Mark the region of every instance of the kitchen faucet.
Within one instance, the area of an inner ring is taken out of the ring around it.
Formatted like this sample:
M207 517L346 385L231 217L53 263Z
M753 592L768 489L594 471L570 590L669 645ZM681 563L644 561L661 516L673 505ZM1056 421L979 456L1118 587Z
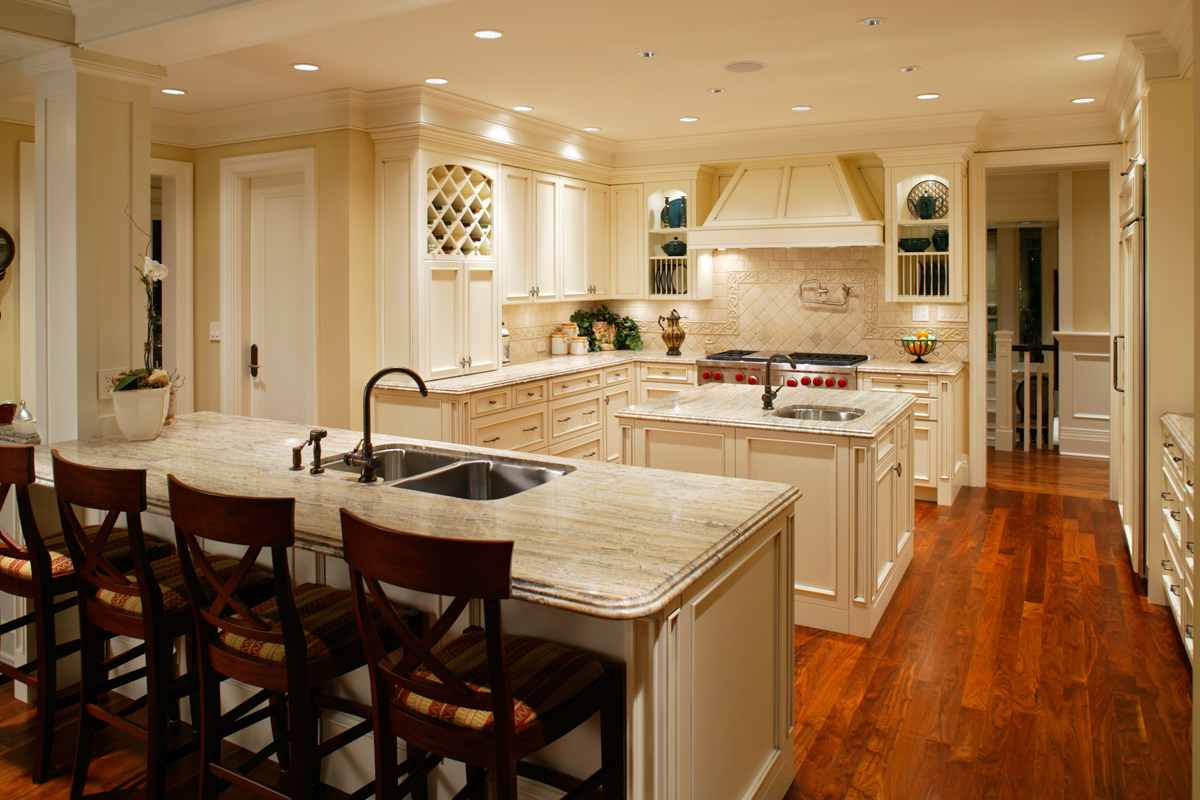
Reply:
M764 392L762 396L763 410L769 411L774 409L774 400L782 388L782 384L777 388L773 388L771 378L771 366L774 361L779 360L786 360L794 371L796 364L792 356L784 354L778 353L769 357L766 363L766 370Z
M377 382L389 374L400 373L407 375L415 381L422 397L428 396L428 389L423 379L414 371L405 367L389 367L380 370L368 379L363 389L363 437L357 448L352 452L345 455L343 460L348 466L361 466L360 483L373 483L377 478L378 463L374 456L371 435L371 396Z

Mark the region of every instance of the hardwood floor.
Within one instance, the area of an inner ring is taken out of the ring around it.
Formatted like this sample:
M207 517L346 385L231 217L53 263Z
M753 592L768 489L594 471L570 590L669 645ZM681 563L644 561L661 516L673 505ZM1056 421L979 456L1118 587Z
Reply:
M1063 456L1052 450L1016 451L1000 451L988 449L988 487L996 489L1023 491L1099 499L1109 498L1109 462L1102 460Z
M1150 604L1135 587L1113 503L1081 495L1096 491L1098 462L1037 456L1023 467L1006 458L993 488L965 490L950 510L920 503L915 558L875 636L869 641L808 629L796 629L797 775L789 798L1187 798L1190 790L1190 669L1167 610Z
M875 636L870 641L803 628L796 630L797 776L788 800L816 798L1138 798L1187 798L1190 786L1190 671L1166 609L1150 605L1134 585L1112 503L1085 495L1098 493L1105 463L1036 455L1026 460L998 455L991 488L966 490L950 510L920 502L915 558ZM67 798L66 776L36 788L27 779L32 756L31 710L0 690L0 790L6 800ZM130 797L140 778L141 750L120 747L109 737L95 762L90 788L96 797ZM65 715L56 763L66 765L74 746L73 725ZM221 800L240 800L247 796L230 789Z

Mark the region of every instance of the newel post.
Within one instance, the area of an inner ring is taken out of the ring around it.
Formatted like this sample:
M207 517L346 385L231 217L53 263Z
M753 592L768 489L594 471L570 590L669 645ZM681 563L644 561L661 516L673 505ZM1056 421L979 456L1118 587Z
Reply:
M995 381L996 391L995 414L995 449L1003 451L1011 451L1013 444L1013 414L1014 410L1012 373L1013 365L1013 331L997 330L995 334Z

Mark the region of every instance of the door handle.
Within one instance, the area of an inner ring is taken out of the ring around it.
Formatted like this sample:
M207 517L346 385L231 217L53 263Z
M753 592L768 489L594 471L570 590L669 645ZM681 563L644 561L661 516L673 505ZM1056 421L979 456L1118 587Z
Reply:
M256 378L258 377L260 367L258 357L258 344L252 344L250 348L250 355L249 370L251 377Z
M1119 365L1119 359L1118 340L1126 338L1122 335L1112 336L1113 340L1112 344L1113 352L1112 384L1114 390L1119 392L1124 393L1125 389L1118 385Z

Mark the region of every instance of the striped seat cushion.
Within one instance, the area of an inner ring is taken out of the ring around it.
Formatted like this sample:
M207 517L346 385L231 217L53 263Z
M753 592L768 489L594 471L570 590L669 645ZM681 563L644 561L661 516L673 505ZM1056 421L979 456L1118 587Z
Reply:
M504 636L504 656L513 697L515 730L520 732L537 723L539 719L573 698L603 676L603 667L600 661L590 654L556 643L527 636ZM485 633L481 630L472 630L438 648L435 652L438 658L475 690L489 692ZM467 708L432 700L405 688L397 687L394 700L403 709L460 727L480 731L492 730L494 722L492 711ZM422 667L414 671L413 678L437 683L441 682L433 673Z
M51 564L51 577L56 578L71 574L74 570L73 565L63 532L58 532L43 539L49 555ZM128 567L131 561L128 533L127 529L117 528L110 535L104 550L106 557L118 568ZM31 560L4 556L0 556L0 571L15 577L32 580L32 564ZM152 558L159 558L172 552L173 548L168 542L144 536L146 547ZM89 535L94 535L100 526L92 526L86 529Z
M177 555L171 555L151 562L151 568L161 590L164 610L168 612L182 610L188 607L182 564ZM97 600L127 613L141 615L143 604L135 586L130 586L131 592L117 592L105 589L98 591L96 595ZM272 581L272 572L255 566L240 583L239 593L243 594L268 587ZM221 579L227 579L235 570L240 562L237 558L225 556L210 557L211 566ZM136 584L136 577L129 573L128 578ZM208 590L207 584L201 578L201 585Z
M294 589L295 604L305 635L308 659L317 659L356 643L358 636L350 592L319 584L302 584ZM246 637L227 631L222 631L218 638L222 645L240 653L269 661L282 662L286 660L286 649L284 644ZM280 617L275 597L252 608L254 612L264 621L278 629ZM229 621L246 625L251 623L238 615L233 615Z

